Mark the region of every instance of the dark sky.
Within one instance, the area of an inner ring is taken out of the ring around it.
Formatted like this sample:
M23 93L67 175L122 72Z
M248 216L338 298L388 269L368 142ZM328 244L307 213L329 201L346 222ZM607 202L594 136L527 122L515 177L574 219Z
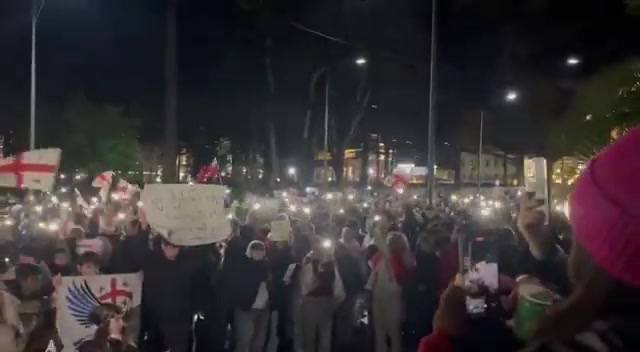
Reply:
M264 68L264 23L271 25L276 94L272 111L281 139L294 146L301 134L307 103L308 84L313 71L324 64L337 65L334 75L334 113L340 124L347 120L360 71L351 62L357 55L368 55L373 108L367 109L360 132L376 131L424 143L427 123L430 2L421 0L264 0L270 14L241 11L234 0L180 0L179 47L180 86L179 121L180 139L187 141L225 136L264 140L260 121L263 114L263 99L266 87ZM438 115L438 140L454 140L483 107L497 117L488 138L507 145L514 139L501 140L501 135L525 133L530 125L559 116L578 79L612 62L637 53L638 18L624 16L623 0L443 0L439 10ZM47 114L47 104L57 105L79 92L96 101L126 106L143 120L142 137L148 141L162 138L164 17L162 0L46 0L38 26L38 68L39 118L45 126L60 119L55 113ZM17 144L26 143L28 117L30 21L28 0L1 0L0 5L0 132L14 130ZM551 108L537 110L548 82L564 89ZM500 101L505 89L517 88L525 102L507 110ZM581 55L585 64L571 70L562 64L569 54ZM293 22L347 42L338 42L296 28Z

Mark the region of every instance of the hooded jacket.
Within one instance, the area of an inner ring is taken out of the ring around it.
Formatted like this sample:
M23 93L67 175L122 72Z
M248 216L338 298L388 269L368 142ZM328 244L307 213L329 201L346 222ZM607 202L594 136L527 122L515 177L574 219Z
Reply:
M255 243L263 243L260 241L251 241L247 246L245 254L238 262L237 271L238 276L232 281L232 287L233 299L236 307L245 310L251 309L256 299L261 283L265 282L270 297L272 290L270 286L268 263L265 258L261 260L255 260L250 257L250 248Z

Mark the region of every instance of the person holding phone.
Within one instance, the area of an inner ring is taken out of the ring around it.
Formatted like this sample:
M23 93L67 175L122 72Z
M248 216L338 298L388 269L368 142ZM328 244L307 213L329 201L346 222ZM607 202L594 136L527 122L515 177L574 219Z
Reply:
M302 303L301 307L302 329L302 346L304 352L327 352L331 351L332 342L331 338L333 318L335 310L345 297L344 287L334 257L334 245L332 240L313 237L311 241L311 252L304 258L300 278L302 289Z
M640 226L640 211L638 200L640 196L640 185L637 176L640 172L640 128L631 130L595 157L577 182L575 191L570 198L570 220L575 237L568 260L568 273L573 285L571 294L559 303L551 305L535 324L533 335L522 351L531 352L556 351L579 352L639 351L640 317L638 313L640 290L640 238L637 233ZM422 340L419 352L440 351L456 351L454 339L465 334L468 320L464 307L465 289L459 285L451 285L441 297L441 303L434 319L434 333ZM524 199L518 221L527 238L539 240L538 236L544 232L545 214Z

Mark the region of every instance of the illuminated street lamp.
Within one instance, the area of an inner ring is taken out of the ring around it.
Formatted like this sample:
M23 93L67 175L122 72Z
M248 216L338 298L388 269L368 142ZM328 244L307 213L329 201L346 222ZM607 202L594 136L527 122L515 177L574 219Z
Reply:
M305 139L307 138L312 114L312 109L314 105L315 91L317 82L322 76L326 77L324 91L325 98L324 105L324 128L323 153L324 157L323 164L323 172L325 172L328 168L329 142L329 112L330 104L329 100L331 87L332 72L333 66L326 65L317 69L312 76L309 88L309 101L304 131L303 134ZM349 63L354 63L359 67L365 67L367 63L367 59L361 56L352 61L346 61ZM326 181L330 182L333 180L329 179Z
M296 175L296 171L297 171L295 167L289 167L287 172L289 176L294 176Z
M511 90L507 92L505 96L505 100L508 102L512 102L518 99L518 95L517 91Z
M579 58L575 56L569 56L566 60L566 65L569 66L576 66L580 64L581 62L580 58Z

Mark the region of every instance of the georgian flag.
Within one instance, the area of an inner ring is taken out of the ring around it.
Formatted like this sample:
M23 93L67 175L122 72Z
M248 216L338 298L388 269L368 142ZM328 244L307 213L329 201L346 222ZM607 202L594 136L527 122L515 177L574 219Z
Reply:
M135 193L140 191L140 188L138 186L130 184L125 179L119 179L117 187L116 194L119 201L125 203L130 201L132 197Z
M198 183L206 183L210 180L215 179L219 177L219 172L220 168L216 158L214 158L211 164L207 166L202 167L199 172L196 178L197 178Z
M99 188L100 190L99 194L101 199L103 203L106 203L109 195L109 191L113 180L114 172L112 171L105 171L99 175L93 180L92 185L95 188Z
M23 188L47 191L51 191L55 182L55 176L58 170L61 153L61 149L52 148L50 149L40 149L19 153L16 155L0 159L0 186L18 188Z
M110 195L109 194L110 189L113 182L114 172L112 171L105 171L99 175L95 178L92 184L94 188L100 188L100 195L103 202L107 202L106 201ZM135 193L141 190L136 186L132 185L125 180L120 178L116 187L116 190L114 194L114 200L125 203L128 202Z

